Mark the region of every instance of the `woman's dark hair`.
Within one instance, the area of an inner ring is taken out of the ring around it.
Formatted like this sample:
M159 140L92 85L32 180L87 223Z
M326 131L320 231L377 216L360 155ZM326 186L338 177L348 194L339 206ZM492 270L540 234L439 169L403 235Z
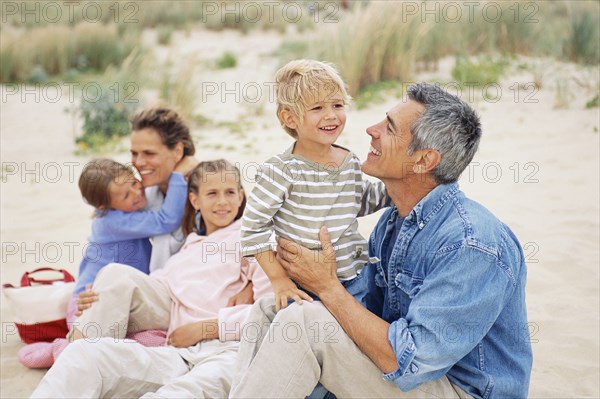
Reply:
M200 162L190 173L188 179L188 193L198 193L201 182L205 180L207 175L224 172L229 174L234 173L237 181L239 190L243 189L241 182L241 175L239 169L224 159ZM196 211L192 205L188 197L182 221L182 230L185 236L195 231L198 233L205 230L206 226L201 216L201 218L198 230L196 227ZM242 217L246 203L246 197L244 192L241 205L234 220L238 220Z
M173 110L168 108L159 106L141 110L132 115L130 118L131 131L135 131L150 128L155 130L159 135L163 144L169 149L173 149L177 143L182 143L184 148L184 156L195 155L195 147L190 134L189 128L179 114Z

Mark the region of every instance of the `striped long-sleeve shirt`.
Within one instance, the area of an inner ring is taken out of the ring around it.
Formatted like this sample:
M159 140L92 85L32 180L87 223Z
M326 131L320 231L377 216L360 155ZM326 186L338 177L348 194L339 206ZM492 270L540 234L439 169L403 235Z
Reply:
M320 249L319 230L323 225L328 228L336 253L338 279L342 281L352 280L364 266L368 259L367 241L358 232L357 217L367 215L391 204L382 182L372 183L363 178L360 161L357 156L349 151L342 165L338 168L327 167L292 153L293 146L283 153L271 158L261 165L254 188L249 196L243 218L241 242L244 256L251 256L272 249L271 235L274 231L277 235L291 240L312 249Z

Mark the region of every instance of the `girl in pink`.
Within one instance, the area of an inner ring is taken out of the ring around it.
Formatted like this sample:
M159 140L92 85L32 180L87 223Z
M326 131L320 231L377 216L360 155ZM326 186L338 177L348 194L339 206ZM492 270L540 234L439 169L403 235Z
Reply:
M164 268L148 275L129 267L110 265L101 270L92 288L99 300L85 311L73 327L71 337L77 341L67 347L33 393L32 397L142 397L227 397L233 375L239 341L251 305L228 306L231 298L252 282L254 299L273 294L268 279L257 263L240 255L240 227L245 201L239 170L224 160L201 162L189 176L188 199L182 225L183 231L188 235L182 249L170 258ZM168 329L168 346L151 348L123 338L128 333L150 329Z

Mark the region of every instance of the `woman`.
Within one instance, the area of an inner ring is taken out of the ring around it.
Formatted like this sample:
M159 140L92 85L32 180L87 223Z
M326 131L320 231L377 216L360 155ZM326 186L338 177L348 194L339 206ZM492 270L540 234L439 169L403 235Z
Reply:
M185 176L198 164L198 160L194 157L195 149L188 127L180 116L174 111L165 107L153 107L136 112L130 119L131 129L131 159L132 163L140 173L143 185L146 189L146 196L148 200L148 209L153 210L160 209L164 201L170 175L177 167ZM153 237L150 265L150 271L156 270L162 267L170 256L178 251L183 243L184 238L180 228L172 233Z

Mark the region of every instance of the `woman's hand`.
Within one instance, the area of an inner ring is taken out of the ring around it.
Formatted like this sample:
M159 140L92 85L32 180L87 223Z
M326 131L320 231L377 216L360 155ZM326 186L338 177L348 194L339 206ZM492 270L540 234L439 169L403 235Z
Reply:
M227 304L227 308L228 307L245 304L254 304L253 289L253 282L249 281L245 288L235 295L230 298Z
M75 313L76 316L82 316L83 312L91 307L93 303L99 300L99 296L97 292L92 291L92 285L87 283L85 291L80 293L77 302L77 310Z
M198 159L193 156L184 156L176 165L174 171L182 174L187 178L189 174L199 163Z
M171 333L167 341L167 344L174 347L183 348L192 346L201 341L206 340L219 338L218 331L218 322L217 318L212 320L206 320L187 324L176 329Z

